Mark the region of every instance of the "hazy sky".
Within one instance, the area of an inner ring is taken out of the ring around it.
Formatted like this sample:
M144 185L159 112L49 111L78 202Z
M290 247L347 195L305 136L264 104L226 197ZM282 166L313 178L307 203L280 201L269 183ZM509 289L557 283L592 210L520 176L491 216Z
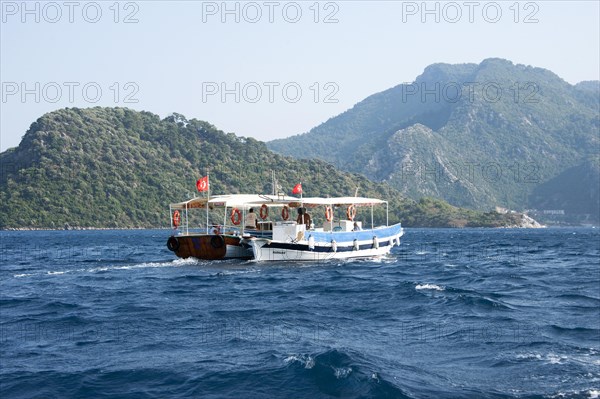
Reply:
M404 82L411 82L431 63L478 63L489 57L505 58L514 62L550 69L570 83L599 79L600 17L599 1L553 1L517 2L460 1L454 2L368 2L364 1L306 2L268 1L247 2L153 1L115 2L33 2L1 1L0 78L2 83L0 150L16 146L32 122L46 112L65 107L120 106L149 111L164 117L173 112L207 121L224 131L266 140L302 133L351 107L366 97Z

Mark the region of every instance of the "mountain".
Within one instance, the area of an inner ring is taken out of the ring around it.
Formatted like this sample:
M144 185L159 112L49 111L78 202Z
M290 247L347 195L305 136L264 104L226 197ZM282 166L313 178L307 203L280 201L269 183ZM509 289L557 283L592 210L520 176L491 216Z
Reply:
M24 228L102 227L115 228L169 226L168 204L193 197L196 181L210 168L211 193L271 192L271 172L274 172L283 188L289 190L301 180L305 196L333 196L352 195L358 186L360 195L384 198L390 201L390 222L402 221L408 226L501 226L518 224L518 217L498 214L494 212L482 213L453 207L441 201L432 199L410 200L385 184L371 182L363 176L338 171L331 164L318 160L301 161L272 153L263 142L220 131L209 123L174 114L162 120L157 115L123 108L94 108L85 109L67 108L46 114L33 123L18 146L0 154L0 228ZM379 209L375 214L376 223L385 222L385 209Z
M414 200L424 196L441 198L454 205L476 209L489 209L495 206L521 210L550 204L532 198L538 187L555 179L567 170L598 156L600 148L600 83L596 81L570 85L549 70L516 64L500 59L488 59L478 64L435 64L428 67L414 82L402 84L367 98L350 109L303 134L268 142L268 147L277 153L325 160L344 170L362 174L375 181L386 182ZM594 204L588 201L582 204L570 195L562 205L571 212L585 211ZM587 180L586 175L578 174L571 177L598 190L600 182ZM595 209L591 217L600 220L600 210ZM301 153L294 150L300 145L304 146Z
M557 222L573 224L593 223L597 221L597 214L600 207L600 187L593 182L600 182L600 160L587 160L580 164L567 169L557 176L537 186L530 197L530 203L533 208L544 210L537 212L536 218L550 222Z

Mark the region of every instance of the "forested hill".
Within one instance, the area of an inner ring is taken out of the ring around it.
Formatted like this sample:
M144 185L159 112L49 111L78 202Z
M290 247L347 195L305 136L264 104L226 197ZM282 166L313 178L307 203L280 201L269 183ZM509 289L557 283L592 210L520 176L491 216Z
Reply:
M210 169L211 193L271 193L271 171L288 193L296 182L302 181L305 196L330 196L353 195L357 186L361 196L374 196L390 200L390 222L403 221L406 226L455 226L476 225L491 226L518 224L516 216L476 212L455 208L441 201L430 199L415 201L404 198L399 192L384 184L374 183L359 175L339 171L329 164L318 160L299 160L271 153L263 142L219 131L209 123L174 114L162 120L155 114L120 108L95 108L86 109L68 108L46 114L33 123L18 146L0 154L0 228L62 228L67 224L72 227L122 228L137 227L165 227L169 226L168 205L195 196L195 181ZM383 213L378 213L379 220L383 220Z
M589 169L577 166L597 164L600 148L600 83L592 80L571 85L552 72L541 68L515 64L503 59L488 59L478 64L432 64L411 83L402 84L368 97L347 111L314 128L307 133L266 143L273 151L294 157L299 141L303 146L302 157L323 159L346 171L361 173L375 181L384 181L414 199L427 195L443 199L454 205L482 209L498 206L514 209L560 209L577 217L600 220L597 201L600 184L597 180L587 180ZM558 180L569 168L570 187L584 196L561 195L560 200L550 201L538 194L549 192L537 186L548 184L555 188Z

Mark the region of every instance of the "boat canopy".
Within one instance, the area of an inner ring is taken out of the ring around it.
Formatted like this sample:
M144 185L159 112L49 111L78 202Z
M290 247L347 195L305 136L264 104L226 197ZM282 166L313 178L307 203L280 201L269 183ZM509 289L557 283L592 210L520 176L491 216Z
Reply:
M283 206L288 204L293 201L298 201L295 197L286 196L247 194L232 194L230 195L219 195L209 198L208 203L210 208L218 207L239 208L247 208L264 204L268 206ZM179 209L181 210L199 208L205 208L207 202L207 198L197 197L184 202L176 203L170 205L171 209Z
M307 207L315 207L324 205L335 206L353 205L356 206L370 206L382 204L387 204L387 201L382 200L373 198L359 197L336 197L330 198L312 197L308 197L310 198L296 199L292 204L291 202L290 206L300 206L300 203Z
M170 204L170 208L173 209L181 209L204 208L207 201L207 198L193 198L191 199L183 202Z

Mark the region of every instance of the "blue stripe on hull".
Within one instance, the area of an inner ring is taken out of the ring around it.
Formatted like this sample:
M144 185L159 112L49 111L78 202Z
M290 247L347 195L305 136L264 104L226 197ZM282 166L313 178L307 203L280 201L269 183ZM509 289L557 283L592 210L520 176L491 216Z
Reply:
M323 242L330 242L334 240L337 242L352 242L353 240L362 241L372 240L374 236L387 238L399 235L402 229L401 224L397 224L392 226L358 231L342 232L332 232L310 231L305 231L305 238L307 239L311 236L313 237L316 243Z
M311 250L308 245L303 244L299 244L278 242L272 242L264 245L262 248L269 249L280 249L301 251L310 252L334 252L331 246L321 246L315 245L314 249ZM356 251L353 245L347 245L343 246L339 245L338 244L336 252L347 252ZM374 248L372 244L364 244L359 246L359 250L365 250ZM379 243L379 247L382 248L392 245L390 241L384 241Z

